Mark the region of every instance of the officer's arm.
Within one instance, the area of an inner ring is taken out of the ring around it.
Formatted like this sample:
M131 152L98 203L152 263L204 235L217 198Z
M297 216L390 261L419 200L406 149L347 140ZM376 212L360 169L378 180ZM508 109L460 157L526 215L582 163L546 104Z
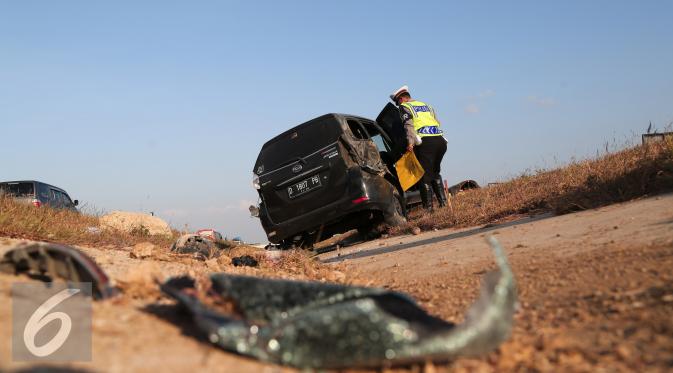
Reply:
M404 126L407 142L408 147L415 145L416 135L414 128L412 113L404 106L400 106L400 115Z

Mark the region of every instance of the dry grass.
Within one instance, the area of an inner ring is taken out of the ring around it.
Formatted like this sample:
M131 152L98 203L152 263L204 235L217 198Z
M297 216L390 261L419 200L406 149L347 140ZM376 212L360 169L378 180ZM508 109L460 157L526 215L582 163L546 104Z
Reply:
M434 213L413 212L407 226L396 228L392 233L410 231L414 226L424 230L439 228L471 226L497 222L517 215L550 212L559 214L588 209L660 193L673 191L673 141L633 147L592 159L574 162L564 167L552 170L543 170L530 175L522 175L507 182L480 189L468 191L452 199L452 208L436 209Z
M37 208L29 204L20 203L6 196L0 196L0 236L7 237L36 240L66 244L93 246L110 245L118 247L130 246L140 242L149 241L156 245L167 248L174 241L175 237L147 235L142 229L130 233L109 229L101 229L98 217L68 210L58 210L46 207Z

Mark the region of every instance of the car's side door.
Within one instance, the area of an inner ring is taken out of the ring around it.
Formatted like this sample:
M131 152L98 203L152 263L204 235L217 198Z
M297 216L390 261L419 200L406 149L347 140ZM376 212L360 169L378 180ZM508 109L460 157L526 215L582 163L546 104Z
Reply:
M363 123L361 118L347 118L347 123L351 133L352 133L357 140L354 144L357 148L356 152L358 153L360 159L358 161L361 167L379 172L385 170L386 167L381 158L381 154L377 145L367 129L367 126Z
M75 204L73 202L67 193L64 192L60 192L61 196L62 206L64 208L70 209L74 209Z
M52 195L51 189L48 185L41 183L37 182L35 183L36 191L36 197L42 204L49 205L52 198L51 193Z
M69 197L61 191L56 189L50 188L50 207L58 209L69 208L72 203Z
M399 112L399 110L395 105L388 103L377 117L376 119L376 123L383 131L387 136L390 141L391 155L394 161L396 161L406 152L407 144L407 140L405 130Z
M57 189L49 188L49 199L47 204L51 207L56 209L61 208L62 204L62 199L61 201L60 193Z

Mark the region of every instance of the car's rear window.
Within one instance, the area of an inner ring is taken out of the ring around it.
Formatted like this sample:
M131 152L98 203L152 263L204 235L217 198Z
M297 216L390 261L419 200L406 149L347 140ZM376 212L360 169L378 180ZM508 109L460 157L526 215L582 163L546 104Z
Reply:
M19 183L0 183L0 189L5 193L15 196L19 197L34 196L34 184L30 182L21 182Z
M266 143L263 147L259 155L253 172L260 174L274 170L284 165L289 164L295 161L300 157L304 157L338 140L342 132L339 122L332 116L317 119L299 126L282 134Z

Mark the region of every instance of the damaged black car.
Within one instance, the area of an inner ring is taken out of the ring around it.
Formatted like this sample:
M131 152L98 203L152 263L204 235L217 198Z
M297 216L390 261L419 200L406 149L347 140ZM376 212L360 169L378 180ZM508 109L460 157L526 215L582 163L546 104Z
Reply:
M353 229L365 233L384 223L395 226L405 222L407 200L399 184L394 168L394 162L400 158L406 147L406 142L399 120L396 107L388 105L376 121L356 116L340 114L326 114L295 127L275 137L264 144L256 161L253 171L253 185L259 193L259 206L251 206L251 215L259 217L270 242L286 247L310 247L316 242Z

